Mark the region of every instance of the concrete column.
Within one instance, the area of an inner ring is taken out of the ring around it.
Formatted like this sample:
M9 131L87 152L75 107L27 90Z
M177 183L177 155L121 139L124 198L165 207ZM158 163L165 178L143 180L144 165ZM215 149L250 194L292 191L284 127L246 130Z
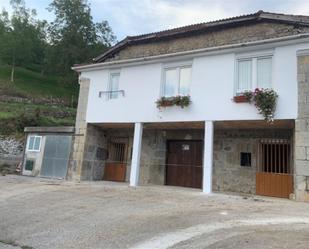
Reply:
M130 181L130 186L137 186L138 184L139 176L140 162L141 152L142 142L143 124L141 123L135 123L134 133L133 146L132 160L131 164Z
M203 192L207 194L211 193L212 191L212 181L213 161L213 144L214 128L213 121L205 121L205 125L204 144L204 148L203 169Z

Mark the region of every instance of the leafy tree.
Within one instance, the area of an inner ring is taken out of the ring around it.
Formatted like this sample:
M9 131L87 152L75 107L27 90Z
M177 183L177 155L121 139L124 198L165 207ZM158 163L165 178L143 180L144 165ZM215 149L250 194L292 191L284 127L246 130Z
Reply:
M75 64L83 63L96 56L99 50L101 52L105 50L115 41L115 37L107 21L103 21L99 23L94 23L91 14L90 4L85 0L54 0L50 5L48 9L55 14L55 20L49 25L49 32L51 44L48 53L48 58L49 68L54 72L61 73L64 77L68 76L72 80L73 75L71 69L71 67Z
M44 28L46 25L45 21L42 22L35 19L36 15L35 10L27 9L23 0L11 0L11 4L13 11L11 18L9 18L7 12L3 10L0 17L0 39L1 43L0 48L0 52L1 60L11 66L11 82L14 82L15 65L25 66L33 63L40 64L42 63L45 44Z

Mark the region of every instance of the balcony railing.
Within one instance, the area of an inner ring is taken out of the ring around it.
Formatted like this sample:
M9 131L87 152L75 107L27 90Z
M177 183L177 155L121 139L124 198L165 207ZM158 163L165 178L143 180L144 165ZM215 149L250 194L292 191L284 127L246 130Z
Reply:
M125 91L123 90L119 90L115 91L99 91L99 98L105 97L109 99L112 98L114 98L116 95L118 98L119 93L122 97L125 97Z

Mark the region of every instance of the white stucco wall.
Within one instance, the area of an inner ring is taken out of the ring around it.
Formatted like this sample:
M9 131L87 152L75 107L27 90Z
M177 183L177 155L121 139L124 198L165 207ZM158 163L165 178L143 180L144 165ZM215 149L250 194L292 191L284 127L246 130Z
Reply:
M234 103L232 100L234 93L234 85L235 59L240 53L228 53L208 56L198 57L192 59L192 80L190 88L192 103L189 108L169 107L160 111L156 107L155 101L159 98L160 92L162 69L164 62L137 66L119 68L121 73L120 80L119 89L125 91L125 97L120 97L117 99L108 100L98 97L99 91L104 91L108 90L108 84L110 69L103 69L94 71L82 72L81 77L85 77L90 78L90 84L89 99L86 120L90 123L133 122L160 122L183 121L220 120L255 120L262 119L254 106L247 103ZM276 119L295 119L297 115L297 69L296 52L300 49L309 49L309 43L298 44L271 48L273 55L273 87L279 95L276 115ZM251 51L250 54L264 52L262 51Z

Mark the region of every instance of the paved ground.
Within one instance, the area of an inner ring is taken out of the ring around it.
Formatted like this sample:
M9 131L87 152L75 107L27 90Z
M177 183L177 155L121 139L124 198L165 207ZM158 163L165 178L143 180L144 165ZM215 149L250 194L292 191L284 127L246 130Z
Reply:
M69 248L143 248L147 249L156 248L246 248L250 249L261 248L286 248L305 249L309 248L309 204L271 198L233 196L218 194L207 196L197 190L159 186L140 187L136 189L130 188L126 185L107 182L70 183L61 181L54 181L28 177L8 176L0 176L0 248L42 248L46 249Z

